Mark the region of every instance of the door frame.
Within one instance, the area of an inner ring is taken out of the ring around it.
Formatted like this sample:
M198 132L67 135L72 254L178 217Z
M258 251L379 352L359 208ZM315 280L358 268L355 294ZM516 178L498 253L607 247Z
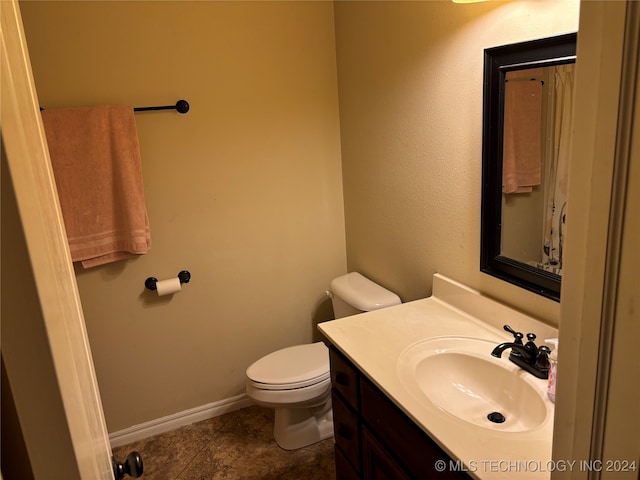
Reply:
M640 2L633 0L615 2L581 0L572 148L569 178L569 215L562 291L558 377L555 413L553 459L558 462L576 462L571 468L554 470L551 475L552 480L638 479L640 468L640 410L640 390L635 379L640 378L640 364L637 360L637 343L640 336L639 306L640 296L638 241L640 228L638 205L640 145L640 59Z
M2 140L21 222L31 270L25 275L32 275L48 343L48 352L44 352L52 361L60 398L64 411L64 424L69 432L45 432L49 443L71 441L69 448L75 458L81 479L113 480L109 440L73 266L71 259L44 132L19 6L17 0L2 0L0 9L1 25L1 100ZM38 401L21 402L16 398L16 409L35 478L54 478L51 473L38 477L38 472L52 472L64 468L41 451L47 444L43 440L42 426L25 420L38 406ZM28 354L21 358L19 352L31 348L26 337L24 346L4 345L3 352L10 382L39 382L21 373L20 361L29 361Z

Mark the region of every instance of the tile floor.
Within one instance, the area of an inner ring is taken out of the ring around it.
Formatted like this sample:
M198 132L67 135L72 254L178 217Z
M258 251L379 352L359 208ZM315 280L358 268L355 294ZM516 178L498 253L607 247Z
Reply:
M130 451L136 450L142 455L144 466L143 480L253 480L328 480L336 478L333 454L334 444L332 438L299 450L287 451L279 448L272 437L273 410L255 406L246 408L158 435L127 445L112 449L117 460L123 461Z

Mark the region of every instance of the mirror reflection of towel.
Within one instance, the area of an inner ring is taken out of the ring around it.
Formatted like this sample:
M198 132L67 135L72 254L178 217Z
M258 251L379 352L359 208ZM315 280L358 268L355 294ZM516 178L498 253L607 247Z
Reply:
M542 84L539 80L519 79L508 81L505 86L503 163L503 193L518 193L531 192L534 185L539 185L541 181L541 124L542 102Z
M133 107L94 107L44 110L42 114L51 160L67 234L72 260L81 261L84 267L96 266L148 252L151 242L149 225L144 197L140 152Z

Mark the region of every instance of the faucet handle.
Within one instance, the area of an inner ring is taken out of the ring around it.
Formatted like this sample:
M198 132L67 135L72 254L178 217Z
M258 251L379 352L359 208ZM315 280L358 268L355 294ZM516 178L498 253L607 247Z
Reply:
M549 354L551 350L547 345L543 345L538 348L538 352L535 365L539 369L544 370L548 370L550 366L549 358Z
M512 327L508 325L504 325L504 330L510 333L514 336L514 343L516 344L523 345L522 340L524 335L520 332L516 332ZM535 334L534 337L535 339Z
M527 342L525 345L525 347L530 349L535 352L538 348L535 343L534 340L536 339L536 335L532 333L527 333Z

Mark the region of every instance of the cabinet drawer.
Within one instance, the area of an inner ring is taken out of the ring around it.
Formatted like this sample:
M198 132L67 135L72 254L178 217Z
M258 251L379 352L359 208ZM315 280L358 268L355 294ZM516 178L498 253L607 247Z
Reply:
M361 414L363 420L383 443L386 450L397 463L401 465L412 479L427 479L436 478L446 480L470 479L465 473L446 470L442 472L436 471L435 466L437 460L444 460L448 466L449 456L415 424L389 399L365 377L360 377L361 397Z
M338 446L336 444L335 449L335 460L336 476L336 480L359 480L359 476L350 463L346 458Z
M358 382L359 376L358 372L352 364L339 352L334 348L330 348L331 378L333 389L339 393L350 405L350 406L356 410L358 409Z
M336 446L344 455L356 471L360 472L360 427L357 413L350 408L334 391L332 394L333 420L334 424L334 438Z
M377 441L375 437L367 428L363 426L362 431L363 471L365 480L384 480L388 479L399 480L412 480L397 463L394 458L390 456L382 445Z

